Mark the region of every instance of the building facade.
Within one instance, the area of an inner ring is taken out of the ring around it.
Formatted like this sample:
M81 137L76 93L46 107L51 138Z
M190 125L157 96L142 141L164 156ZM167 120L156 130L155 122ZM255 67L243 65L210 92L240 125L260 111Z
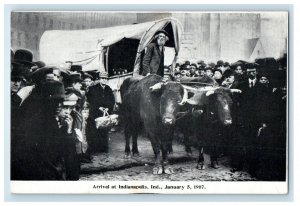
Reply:
M201 13L198 12L188 13L177 12L173 13L120 13L98 12L12 12L11 17L11 48L15 50L18 48L27 48L33 51L35 60L39 60L39 41L44 31L49 30L77 30L95 28L99 28L122 25L147 22L167 17L173 17L177 19L181 22L183 33L178 62L182 62L188 60L192 61L203 60L207 62L215 62L221 59L225 61L232 62L239 60L251 61L258 57L273 57L278 58L287 52L288 21L288 17L287 13ZM258 42L253 47L252 42Z

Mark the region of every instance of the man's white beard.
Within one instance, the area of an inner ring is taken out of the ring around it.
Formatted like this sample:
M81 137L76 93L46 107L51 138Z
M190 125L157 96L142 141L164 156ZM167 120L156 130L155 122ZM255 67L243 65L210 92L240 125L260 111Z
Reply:
M158 40L158 45L160 46L164 46L165 42L166 41L160 40Z

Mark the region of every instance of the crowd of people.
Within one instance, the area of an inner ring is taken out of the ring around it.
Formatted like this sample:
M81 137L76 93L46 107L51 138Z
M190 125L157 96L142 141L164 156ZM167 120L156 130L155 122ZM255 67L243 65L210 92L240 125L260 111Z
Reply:
M32 52L26 49L19 49L14 52L11 49L11 180L78 180L80 171L80 163L90 161L90 154L94 152L99 152L108 153L108 129L97 129L95 125L95 118L99 117L108 112L112 113L115 105L115 98L112 90L107 84L108 74L105 72L96 72L88 73L82 71L82 66L78 65L73 65L67 70L53 66L46 65L41 61L33 62L33 56Z
M80 163L90 161L90 154L96 152L109 153L108 129L97 129L95 125L95 118L102 116L105 112L112 113L116 106L113 91L107 84L108 76L106 72L83 72L81 65L71 65L68 70L48 65L41 61L33 62L33 53L26 49L19 49L11 52L11 180L78 180L80 172ZM203 60L193 64L187 61L183 64L176 64L174 71L174 80L179 82L188 77L200 77L206 75L214 78L219 85L228 88L240 89L242 94L233 98L233 124L227 135L232 137L231 144L233 153L231 162L233 170L242 170L243 165L242 161L246 158L254 172L258 172L257 167L267 167L275 164L283 167L285 179L286 107L286 74L287 61L286 56L276 61L272 58L264 61L259 59L253 63L238 61L231 64L220 60L216 64L212 63L206 64ZM278 155L283 162L278 165ZM152 73L147 70L144 74Z
M242 170L246 169L253 175L265 180L285 179L286 157L286 110L287 93L286 91L287 83L286 79L287 75L287 60L286 55L276 60L272 58L256 59L255 62L248 62L240 60L231 64L219 60L216 64L212 63L207 64L201 60L196 63L190 63L190 61L186 61L182 64L177 64L174 73L174 80L184 83L188 78L199 77L206 75L212 77L220 86L232 89L239 89L243 93L232 96L233 102L232 109L233 123L231 127L225 130L215 125L211 124L212 128L210 135L217 135L226 142L222 142L218 149L221 156L224 152L231 156L231 161L232 171ZM227 152L222 148L222 145L227 145ZM219 167L215 164L214 167Z

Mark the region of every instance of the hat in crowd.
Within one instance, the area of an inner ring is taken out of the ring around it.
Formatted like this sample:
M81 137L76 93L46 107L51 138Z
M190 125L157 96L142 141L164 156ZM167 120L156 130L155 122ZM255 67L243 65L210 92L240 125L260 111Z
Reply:
M198 59L197 64L201 65L205 64L203 60L199 60Z
M193 63L189 66L194 66L196 70L198 68L196 64L194 63Z
M190 61L185 61L184 65L185 64L186 65L190 65Z
M223 74L222 70L217 68L216 70L215 68L213 72L216 73L214 72L219 71L221 75L222 74Z
M76 72L74 71L78 72L82 71L82 66L80 65L72 65L70 69L70 71L73 71Z
M41 61L35 61L37 62L32 62L39 68L41 68L46 66L45 62Z
M78 99L79 99L77 95L73 93L68 93L70 94L66 94L63 102L63 105L68 106L75 106L77 103Z
M29 77L31 78L33 82L38 82L44 79L46 74L54 73L53 72L54 69L59 69L53 66L45 66L41 68L38 68L38 69L31 73Z
M245 67L247 70L248 71L254 70L258 68L259 64L255 63L247 63L246 65L245 63Z
M199 66L199 70L200 68L204 69L207 65L207 64L203 62L203 64L202 62Z
M212 68L214 68L216 65L212 62L207 64L209 65L208 66Z
M225 62L224 65L224 67L229 67L230 65L230 63L229 62Z
M87 72L86 73L91 75L95 81L95 79L98 79L99 75L98 73L100 72L94 71L89 71Z
M209 66L205 68L205 71L210 70L213 72L213 68Z
M14 58L14 62L17 63L25 65L33 66L36 65L32 62L33 58L33 54L30 50L24 49L19 49L15 51Z
M258 76L259 78L264 77L269 78L269 74L266 72L260 72Z
M46 64L42 61L35 61L37 62L32 62L36 65L31 68L32 72L36 71L40 68L42 68L46 66Z
M101 72L99 74L100 79L101 78L108 78L108 73L105 71Z
M82 82L81 74L79 73L74 73L70 75L70 79L72 83Z
M241 61L240 60L231 64L231 67L235 69L236 67L241 66L243 69L245 64Z
M46 81L42 86L42 93L46 99L64 99L65 97L65 91L63 83L58 81Z
M83 74L83 79L91 78L89 79L93 80L93 76L85 72Z
M225 63L221 60L218 60L217 63L216 67L217 66L223 66L224 64Z
M205 72L206 68L205 70L206 66L199 66L198 70L199 69L200 70L204 70Z
M157 30L154 35L156 35L160 33L162 33L166 35L166 36L170 36L169 35L165 30L161 29L162 30Z
M235 76L235 72L229 69L227 70L225 70L223 74L223 77L226 78L231 76Z

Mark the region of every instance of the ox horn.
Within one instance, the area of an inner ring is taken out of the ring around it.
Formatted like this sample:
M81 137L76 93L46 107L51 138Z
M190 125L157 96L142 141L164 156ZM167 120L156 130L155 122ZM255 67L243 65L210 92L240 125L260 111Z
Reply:
M238 89L230 89L231 93L242 93L242 91Z
M214 90L210 90L206 92L206 96L210 96L210 95L214 94Z
M158 82L160 83L157 83L150 87L148 88L152 91L157 91L161 89L163 83L162 82Z
M184 88L184 92L183 96L182 101L178 103L178 104L182 106L183 105L187 102L188 98L188 92L186 88Z

